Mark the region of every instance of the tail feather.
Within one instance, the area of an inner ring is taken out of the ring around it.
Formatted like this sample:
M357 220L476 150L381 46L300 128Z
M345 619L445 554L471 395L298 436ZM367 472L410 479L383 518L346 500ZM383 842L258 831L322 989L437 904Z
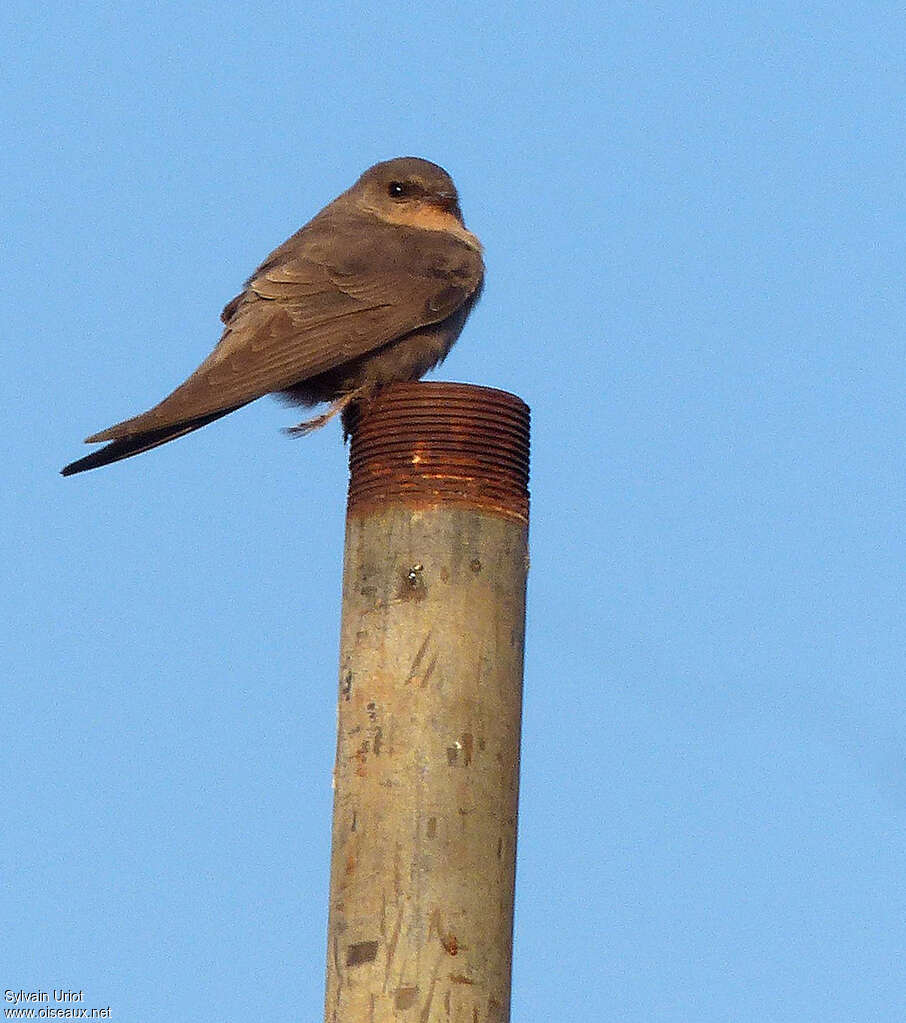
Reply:
M190 420L157 429L144 431L133 436L115 440L98 450L64 467L61 471L61 475L68 476L115 462L154 448L200 428L234 411L242 406L238 405Z

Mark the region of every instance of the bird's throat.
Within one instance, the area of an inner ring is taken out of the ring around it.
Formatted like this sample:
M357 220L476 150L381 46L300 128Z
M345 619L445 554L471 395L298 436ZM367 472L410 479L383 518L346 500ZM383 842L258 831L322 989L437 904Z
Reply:
M423 202L418 202L386 208L367 207L367 211L388 223L424 230L442 231L452 235L476 251L482 252L481 243L475 235L466 229L454 214L434 204Z

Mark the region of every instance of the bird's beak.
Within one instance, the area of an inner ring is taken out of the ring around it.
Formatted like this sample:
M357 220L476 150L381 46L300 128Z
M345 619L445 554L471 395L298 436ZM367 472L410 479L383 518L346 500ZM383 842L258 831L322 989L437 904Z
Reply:
M443 210L454 215L461 224L462 222L462 214L459 205L456 193L441 192L431 197L432 201Z

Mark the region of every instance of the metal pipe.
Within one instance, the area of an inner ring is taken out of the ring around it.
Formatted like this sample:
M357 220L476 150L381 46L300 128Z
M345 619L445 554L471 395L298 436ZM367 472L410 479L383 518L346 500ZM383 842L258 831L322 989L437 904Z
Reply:
M338 727L328 941L325 1023L429 1023L504 1023L509 1020L528 523L529 410L516 396L487 388L434 382L393 385L353 416L343 589Z

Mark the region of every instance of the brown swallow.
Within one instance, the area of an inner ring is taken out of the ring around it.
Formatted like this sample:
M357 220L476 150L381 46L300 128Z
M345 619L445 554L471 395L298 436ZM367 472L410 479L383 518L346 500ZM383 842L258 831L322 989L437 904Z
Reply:
M328 412L289 429L293 433L307 433L390 382L416 380L442 361L457 338L482 288L484 270L479 240L465 228L453 180L440 166L419 158L400 158L376 164L266 259L220 315L226 329L216 347L188 379L152 409L87 438L86 443L110 442L103 448L63 468L64 477L126 458L194 431L270 392L305 407L329 401Z

